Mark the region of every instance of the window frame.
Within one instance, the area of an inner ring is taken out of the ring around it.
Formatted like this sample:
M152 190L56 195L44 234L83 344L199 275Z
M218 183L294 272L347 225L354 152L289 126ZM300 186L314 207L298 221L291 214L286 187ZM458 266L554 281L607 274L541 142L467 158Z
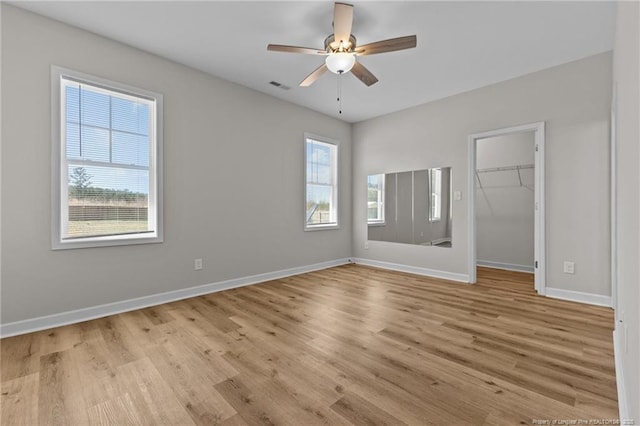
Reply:
M382 176L381 184L379 189L377 190L378 194L378 200L374 202L368 200L368 191L367 194L367 222L368 226L382 226L386 225L385 210L385 193L386 179L384 173L380 173L373 175L367 175L367 181L370 176ZM368 216L369 203L377 203L378 213L378 219L369 219ZM368 181L367 182L367 191L369 190Z
M163 98L162 94L69 69L53 65L51 69L51 140L52 148L51 213L51 250L158 243L163 242ZM62 199L68 195L68 176L66 146L63 137L63 121L66 112L62 108L63 92L65 85L61 83L63 78L92 86L98 89L153 101L155 105L155 113L150 117L154 122L150 127L150 138L155 138L155 143L149 143L149 201L148 220L155 223L155 230L151 232L110 235L63 239L64 221L68 221L68 205Z
M303 185L304 190L303 197L303 227L304 231L314 231L340 229L339 196L339 183L340 157L340 142L329 138L309 133L304 133L303 146L303 165L304 169L303 174L304 178ZM319 224L308 224L307 221L307 170L307 145L310 140L321 143L332 145L335 147L335 152L334 167L332 167L332 201L335 218L335 223Z

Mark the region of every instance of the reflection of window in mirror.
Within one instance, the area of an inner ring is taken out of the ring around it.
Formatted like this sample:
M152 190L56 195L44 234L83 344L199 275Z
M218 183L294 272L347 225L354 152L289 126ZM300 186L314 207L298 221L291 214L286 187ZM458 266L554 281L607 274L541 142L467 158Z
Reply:
M384 188L385 178L384 174L379 174L377 175L369 175L367 179L368 197L368 224L385 224L384 213Z
M431 205L429 211L429 221L432 222L440 221L442 213L442 168L434 168L429 170L429 184L431 196Z

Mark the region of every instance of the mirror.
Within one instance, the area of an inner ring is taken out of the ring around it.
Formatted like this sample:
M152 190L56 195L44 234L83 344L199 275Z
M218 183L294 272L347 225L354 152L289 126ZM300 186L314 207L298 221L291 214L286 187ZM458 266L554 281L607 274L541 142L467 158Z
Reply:
M451 167L442 167L422 170L372 175L367 176L367 198L368 240L382 241L440 247L451 247L452 224L451 217Z

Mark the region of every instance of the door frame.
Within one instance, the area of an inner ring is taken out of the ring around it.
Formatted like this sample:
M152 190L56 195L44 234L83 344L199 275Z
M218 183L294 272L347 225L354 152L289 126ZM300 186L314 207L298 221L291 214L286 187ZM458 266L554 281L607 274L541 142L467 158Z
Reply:
M614 310L616 325L620 318L617 307L618 302L617 297L618 289L618 257L617 242L618 231L617 218L618 192L617 163L617 84L614 84L612 97L610 133L610 185L611 200L610 217L610 229L611 235L610 239L611 283L611 306Z
M479 139L533 131L535 147L534 158L534 247L535 264L534 271L535 289L539 295L545 295L546 289L546 279L545 268L546 264L545 235L545 147L545 122L541 121L517 126L487 131L468 135L468 156L469 160L468 167L468 225L469 234L468 247L468 269L469 281L472 285L477 281L476 270L477 259L476 210L476 185L475 181L476 161L476 141Z

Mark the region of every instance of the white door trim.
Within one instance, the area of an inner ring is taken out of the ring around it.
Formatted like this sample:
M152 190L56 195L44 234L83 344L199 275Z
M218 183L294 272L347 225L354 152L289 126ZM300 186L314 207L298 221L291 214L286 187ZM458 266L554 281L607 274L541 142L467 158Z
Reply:
M498 129L470 135L468 141L469 146L468 179L468 228L469 232L468 245L468 274L470 283L476 283L476 264L477 260L476 247L476 188L475 181L476 159L476 140L509 134L533 131L536 150L534 158L535 167L534 172L535 185L534 194L535 211L534 252L537 268L535 268L535 289L539 294L544 295L546 290L546 282L545 267L546 263L545 242L545 167L544 163L545 157L545 122L537 122L513 127Z
M611 170L610 175L611 185L610 189L611 193L610 226L611 237L610 241L611 263L611 306L614 310L615 320L615 325L619 319L617 308L617 288L618 284L617 267L617 256L618 258L617 246L617 175L617 85L614 83L611 109L610 140L610 164Z

